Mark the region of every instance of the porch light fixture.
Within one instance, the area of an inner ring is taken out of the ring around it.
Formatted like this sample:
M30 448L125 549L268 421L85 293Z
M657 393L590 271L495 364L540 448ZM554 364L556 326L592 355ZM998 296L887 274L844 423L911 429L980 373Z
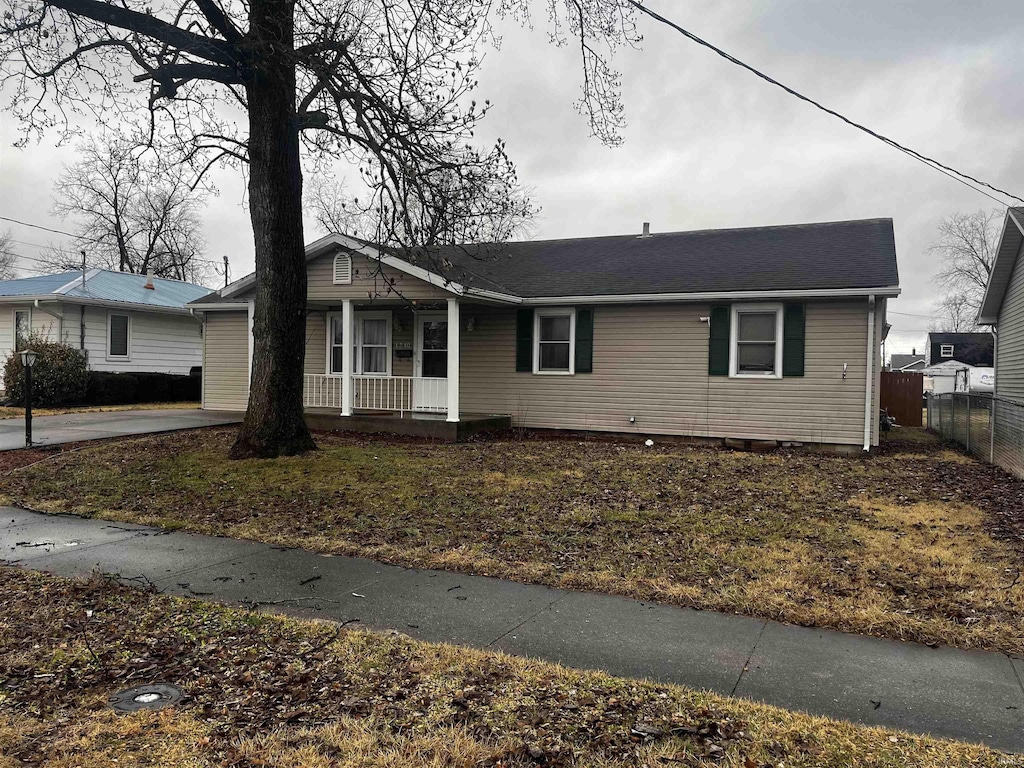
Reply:
M466 328L467 332L471 332L475 331L476 321L475 317L469 317L467 321Z
M32 448L32 369L37 358L37 353L30 350L25 350L21 354L25 378L25 444L26 448Z
M113 710L126 713L144 710L156 710L171 706L179 702L184 696L182 689L174 685L162 683L145 685L123 690L110 697L108 702Z

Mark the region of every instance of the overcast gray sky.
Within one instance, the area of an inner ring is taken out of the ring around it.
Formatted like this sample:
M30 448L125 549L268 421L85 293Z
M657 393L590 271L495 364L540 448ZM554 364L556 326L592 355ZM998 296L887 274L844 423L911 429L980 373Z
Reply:
M579 93L579 64L571 47L558 50L547 43L542 13L533 31L505 24L502 49L488 52L478 95L495 103L480 140L502 137L541 209L533 237L550 238L639 232L644 220L656 231L782 224L884 216L894 218L903 296L890 304L893 328L887 352L921 350L930 320L935 300L935 261L926 251L944 214L995 207L992 201L802 103L651 20L641 18L642 50L622 52L616 61L622 72L628 121L624 146L610 150L591 138L585 120L571 108ZM1024 11L1011 0L793 0L659 1L649 3L654 9L787 84L908 146L1024 196L1024 147L1019 139L1024 118ZM73 151L48 143L12 150L16 130L8 116L0 114L0 214L60 228L68 226L50 215L50 185L64 163L73 161ZM211 202L206 218L207 258L230 256L234 278L253 269L252 243L241 178L222 172L215 179L222 193ZM37 244L61 239L13 225L15 238ZM38 247L18 246L26 258L38 255ZM310 223L307 240L319 236Z

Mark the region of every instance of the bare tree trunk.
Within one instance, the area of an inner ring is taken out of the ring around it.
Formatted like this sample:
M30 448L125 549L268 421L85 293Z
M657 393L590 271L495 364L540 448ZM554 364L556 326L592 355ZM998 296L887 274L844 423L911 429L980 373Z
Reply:
M249 402L244 421L230 454L232 458L271 457L296 454L316 448L303 417L302 388L305 338L306 270L302 222L302 181L295 99L296 90L294 65L287 56L293 47L293 5L291 0L251 0L249 35L255 46L254 60L257 71L246 87L249 110L249 201L255 241L256 277L253 368Z

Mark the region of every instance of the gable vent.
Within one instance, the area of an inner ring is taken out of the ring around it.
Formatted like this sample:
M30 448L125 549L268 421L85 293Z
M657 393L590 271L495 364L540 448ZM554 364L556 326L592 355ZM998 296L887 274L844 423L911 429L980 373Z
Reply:
M351 257L346 254L340 254L335 257L333 267L333 285L349 284L352 282L352 268Z

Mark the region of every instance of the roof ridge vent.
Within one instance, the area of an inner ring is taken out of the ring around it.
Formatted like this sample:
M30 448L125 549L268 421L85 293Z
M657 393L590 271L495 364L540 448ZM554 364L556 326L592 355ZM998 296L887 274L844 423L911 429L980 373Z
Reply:
M650 230L650 222L643 222L642 233L638 238L647 238L652 237Z

